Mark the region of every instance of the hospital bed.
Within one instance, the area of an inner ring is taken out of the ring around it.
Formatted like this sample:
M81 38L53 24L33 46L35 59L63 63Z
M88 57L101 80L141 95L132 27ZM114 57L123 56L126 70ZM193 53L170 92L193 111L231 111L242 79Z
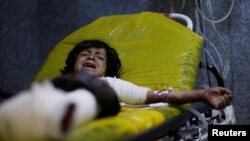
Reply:
M69 35L56 45L49 55L44 64L36 75L34 80L38 80L56 77L60 75L60 70L64 65L68 53L76 43L86 39L99 39L104 41L116 49L120 57L122 65L121 78L139 85L148 87L152 89L164 89L171 87L175 90L190 90L194 89L200 62L200 57L202 46L204 39L192 31L192 23L190 19L184 15L178 14L166 14L151 12L143 12L134 14L115 15L102 17L79 29ZM234 117L229 117L225 110L216 111L202 104L195 105L191 104L179 105L169 105L165 103L157 103L149 106L137 107L132 107L124 106L118 116L99 119L73 130L67 136L65 140L70 141L91 140L95 141L100 140L112 141L123 140L135 141L140 140L186 140L190 139L197 140L206 140L207 124L219 124L226 121L224 124L234 124ZM205 67L215 74L219 85L224 86L223 80L215 69L210 64ZM174 19L184 18L187 22L186 26L175 21ZM230 110L234 111L232 106ZM230 120L225 119L230 118Z

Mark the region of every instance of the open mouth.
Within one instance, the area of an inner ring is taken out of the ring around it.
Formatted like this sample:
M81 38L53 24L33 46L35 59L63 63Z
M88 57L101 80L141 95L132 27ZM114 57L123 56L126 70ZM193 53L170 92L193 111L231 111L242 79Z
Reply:
M96 69L96 65L91 63L84 63L83 66L85 68L89 68Z

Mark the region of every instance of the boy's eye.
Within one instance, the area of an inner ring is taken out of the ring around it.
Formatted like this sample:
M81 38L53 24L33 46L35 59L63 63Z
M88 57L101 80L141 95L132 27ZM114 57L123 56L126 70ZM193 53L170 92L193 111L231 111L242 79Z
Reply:
M104 60L104 57L100 56L97 56L99 59Z
M83 52L78 55L85 56L89 54L90 53L84 52Z

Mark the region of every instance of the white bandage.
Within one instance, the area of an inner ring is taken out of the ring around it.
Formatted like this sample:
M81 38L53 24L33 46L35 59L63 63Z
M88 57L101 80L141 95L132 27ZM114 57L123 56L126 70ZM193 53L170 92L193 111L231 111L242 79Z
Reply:
M147 98L147 93L149 89L150 88L142 87L138 86L134 84L117 78L107 77L102 77L103 80L107 81L110 86L114 89L117 94L120 101L129 104L144 104Z

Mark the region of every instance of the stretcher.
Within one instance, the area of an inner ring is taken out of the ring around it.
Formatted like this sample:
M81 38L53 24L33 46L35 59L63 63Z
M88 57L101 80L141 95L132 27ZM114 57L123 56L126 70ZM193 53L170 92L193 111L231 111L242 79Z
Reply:
M49 55L44 64L34 78L34 80L38 80L52 78L60 75L60 71L63 67L68 53L74 45L83 40L90 39L96 39L103 40L116 49L120 57L122 65L121 78L141 86L145 86L155 90L164 89L171 87L177 91L194 90L200 62L200 57L202 46L204 39L200 36L191 30L192 24L186 16L187 26L181 24L172 19L181 17L177 14L166 14L151 12L142 12L142 13L118 15L107 16L99 18L89 24L82 27L69 35L56 45ZM100 119L93 121L74 130L67 135L65 141L79 141L83 140L92 141L104 140L113 141L128 140L128 141L165 139L166 140L186 140L190 139L197 140L206 140L207 124L218 124L224 122L224 124L231 124L235 123L234 118L223 110L217 111L211 109L205 105L199 105L193 106L193 104L178 105L169 105L165 103L159 103L140 107L122 107L121 111L117 116ZM219 85L223 85L223 79L217 74L216 76L219 81ZM209 65L207 69L214 70ZM229 110L233 111L232 106ZM213 73L216 73L216 69Z

